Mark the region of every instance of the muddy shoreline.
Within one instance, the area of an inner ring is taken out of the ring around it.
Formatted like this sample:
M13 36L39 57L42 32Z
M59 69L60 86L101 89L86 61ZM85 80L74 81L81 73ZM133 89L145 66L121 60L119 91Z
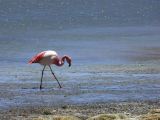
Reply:
M30 78L24 74L35 74L36 77L40 73L33 73L30 71L21 75L16 76L16 71L11 77L15 76L15 78L19 80L19 82L15 82L11 78L9 82L2 82L0 85L0 119L5 120L24 120L31 120L40 116L51 115L57 115L61 116L66 115L70 115L78 117L83 120L86 120L87 118L101 114L115 114L120 113L135 116L146 114L151 110L160 108L159 89L160 67L157 65L141 65L99 65L84 67L74 67L66 74L62 74L65 76L59 78L62 84L63 88L60 90L56 82L50 78L50 74L46 74L43 85L44 88L41 91L39 88L39 76L35 78ZM60 73L57 75L60 76Z
M152 101L132 101L120 102L116 102L108 103L110 102L102 103L83 104L75 105L68 104L64 105L64 104L62 105L40 106L13 107L5 110L0 110L0 119L6 120L15 119L22 119L32 120L33 118L37 118L42 115L58 115L62 116L67 115L71 115L76 116L82 119L86 119L89 117L91 117L100 114L115 114L120 113L127 114L133 116L141 115L146 114L153 109L159 109L160 107L160 102L159 100L156 100Z

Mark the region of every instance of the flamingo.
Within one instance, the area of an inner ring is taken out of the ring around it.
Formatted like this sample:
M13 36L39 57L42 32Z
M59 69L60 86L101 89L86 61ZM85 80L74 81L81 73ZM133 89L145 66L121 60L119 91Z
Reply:
M72 61L70 56L66 55L65 55L62 57L59 56L56 51L50 50L46 50L48 51L43 51L34 56L28 63L30 64L34 63L38 63L44 66L42 70L41 79L40 85L40 89L42 89L42 85L43 73L47 65L48 66L49 66L51 72L54 77L57 81L60 88L62 88L62 87L54 73L51 67L52 63L53 64L57 66L61 66L65 64L64 63L66 60L69 65L70 68L71 64L71 60Z

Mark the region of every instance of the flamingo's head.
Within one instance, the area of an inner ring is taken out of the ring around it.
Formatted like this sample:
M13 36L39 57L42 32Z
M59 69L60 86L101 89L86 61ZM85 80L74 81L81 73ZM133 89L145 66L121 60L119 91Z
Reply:
M72 60L70 56L66 55L65 54L64 59L65 57L68 64L70 68L72 61Z
M70 68L72 60L73 59L70 59L72 58L68 56L67 55L66 60L69 65Z
M61 60L62 60L63 65L65 61L66 60L69 65L70 68L72 60L70 56L66 55L64 55Z

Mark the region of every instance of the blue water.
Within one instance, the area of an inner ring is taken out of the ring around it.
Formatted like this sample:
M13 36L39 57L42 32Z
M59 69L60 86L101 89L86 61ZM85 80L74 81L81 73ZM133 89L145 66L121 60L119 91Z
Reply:
M1 85L0 87L2 96L0 100L0 107L5 108L11 106L27 106L46 105L77 104L99 102L109 102L114 101L118 102L123 101L158 100L160 97L160 67L159 65L160 61L159 57L155 59L153 55L157 56L160 48L160 27L153 27L148 26L144 27L99 27L68 29L59 31L53 30L28 31L24 33L18 33L11 35L0 34L0 54L1 52L0 61L0 81ZM40 92L39 87L42 66L36 64L31 65L27 64L28 60L37 53L44 50L56 50L59 55L67 54L71 56L73 60L72 67L68 68L68 64L61 67L52 66L63 87L62 89L59 89L57 83L52 77L48 68L45 72L43 85L44 89ZM145 58L147 54L149 58Z
M30 106L47 105L45 106L68 104L82 104L98 102L112 102L150 100L159 100L160 96L160 22L159 10L160 6L160 1L156 0L136 0L132 1L122 0L117 1L109 0L77 1L79 0L60 0L56 1L52 0L41 1L33 0L0 0L0 109L7 108L25 106ZM40 92L39 88L41 72L43 67L37 64L29 65L28 62L34 55L45 50L55 50L60 55L68 54L73 58L72 67L68 68L66 64L62 67L52 66L54 71L63 87L62 89L59 89L57 83L52 77L49 68L45 70L43 84L44 89Z

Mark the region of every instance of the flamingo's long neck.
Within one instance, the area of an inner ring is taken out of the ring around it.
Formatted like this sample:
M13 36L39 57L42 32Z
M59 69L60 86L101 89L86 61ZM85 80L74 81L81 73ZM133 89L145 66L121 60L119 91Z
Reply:
M59 66L60 66L64 65L65 60L65 56L61 57L59 57L56 65Z
M62 57L58 58L57 66L61 66L64 65L65 60L68 62L69 57L65 55Z

